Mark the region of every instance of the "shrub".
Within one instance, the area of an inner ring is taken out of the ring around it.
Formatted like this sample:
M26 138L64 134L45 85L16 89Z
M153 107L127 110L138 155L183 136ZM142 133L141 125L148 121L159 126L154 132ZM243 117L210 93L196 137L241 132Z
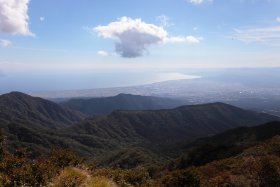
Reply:
M70 166L76 166L82 162L82 161L73 151L66 149L56 148L52 148L50 152L49 159L49 161L56 165L57 167L62 168Z
M0 173L0 186L12 186L12 184L11 180L9 176L3 173Z
M117 187L117 185L111 180L105 177L100 176L100 178L98 175L97 177L93 177L89 179L86 183L81 186L84 187Z
M75 187L80 186L85 183L89 176L88 175L85 171L80 169L71 167L67 167L55 178L49 186L58 187Z
M161 186L168 187L199 187L200 185L200 172L195 168L190 168L188 169L182 170L178 170L166 175L160 180Z
M4 134L2 129L0 129L0 160L2 160L4 155L4 145L5 139Z
M272 187L280 186L280 161L279 157L271 156L267 157L266 157L261 160L261 168L259 174L260 182L260 186L267 187L274 186Z

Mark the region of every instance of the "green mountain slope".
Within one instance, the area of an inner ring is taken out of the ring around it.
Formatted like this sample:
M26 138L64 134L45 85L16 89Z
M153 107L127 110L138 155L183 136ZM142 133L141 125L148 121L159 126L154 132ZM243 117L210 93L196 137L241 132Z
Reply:
M0 96L0 120L2 124L6 122L7 123L15 121L21 121L19 120L27 121L36 125L49 128L59 128L68 126L74 123L82 120L86 116L78 112L63 107L55 103L40 98L34 97L18 92L11 92L13 93L5 94Z
M147 96L143 96L127 94L121 94L112 97L96 98L91 98L71 99L61 103L62 105L89 115L100 114L107 114L115 110L148 110L163 109L174 108L185 104L187 103L179 100L164 98L155 97Z
M272 122L257 126L253 127L241 127L227 131L223 133L215 135L210 137L199 139L191 143L186 144L185 148L185 153L179 158L175 161L170 164L170 167L180 169L195 165L203 165L212 161L226 158L231 157L237 155L241 153L246 149L250 147L254 146L260 142L264 141L273 137L280 134L280 121L276 122Z
M11 148L26 146L37 155L44 152L52 146L58 146L70 148L81 155L94 159L100 163L111 165L117 165L125 167L133 167L140 164L160 162L180 153L185 142L188 142L198 138L216 134L231 129L242 126L253 126L271 121L280 120L277 117L245 110L229 105L221 103L215 103L202 105L184 106L173 109L155 110L123 111L119 110L106 115L91 119L82 120L84 116L77 112L74 112L59 105L43 99L31 97L27 95L19 93L11 93L0 96L0 128L4 129L8 138L8 142ZM119 155L123 158L115 158Z
M115 111L107 116L92 120L88 120L72 127L68 130L69 134L71 131L81 134L86 134L95 136L106 139L117 139L124 140L126 143L129 139L133 142L136 138L140 138L150 142L163 144L188 140L191 140L195 138L216 134L230 129L242 126L253 126L275 120L279 120L279 118L265 114L257 113L245 110L229 105L221 103L189 106L183 106L175 109L161 110L131 111Z

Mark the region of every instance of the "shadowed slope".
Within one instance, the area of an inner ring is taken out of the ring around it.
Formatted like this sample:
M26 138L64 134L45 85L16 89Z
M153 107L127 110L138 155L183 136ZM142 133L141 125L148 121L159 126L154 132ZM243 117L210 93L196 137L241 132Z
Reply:
M84 113L89 115L98 114L107 114L115 110L149 110L174 108L182 105L186 103L182 101L173 99L147 96L134 95L128 94L121 94L112 97L96 98L91 98L71 99L61 104L70 108Z
M24 120L37 125L45 127L55 128L59 128L68 126L76 122L81 121L84 117L84 115L78 112L70 110L50 101L35 97L30 96L19 92L10 92L12 93L1 95L0 98L0 120L4 122L4 121L8 122Z

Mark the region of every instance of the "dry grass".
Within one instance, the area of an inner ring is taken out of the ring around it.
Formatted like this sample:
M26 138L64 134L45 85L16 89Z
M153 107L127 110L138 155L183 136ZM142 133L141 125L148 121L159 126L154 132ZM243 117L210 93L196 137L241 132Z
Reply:
M84 187L117 187L117 185L111 180L105 177L99 176L101 177L97 176L99 177L93 177L88 180L83 186Z
M73 187L82 186L83 183L88 180L89 176L87 172L81 169L73 167L67 167L55 178L49 186L54 187Z
M49 187L117 187L117 185L111 180L105 177L101 176L92 177L86 170L74 167L67 167L56 177L54 179L49 185Z

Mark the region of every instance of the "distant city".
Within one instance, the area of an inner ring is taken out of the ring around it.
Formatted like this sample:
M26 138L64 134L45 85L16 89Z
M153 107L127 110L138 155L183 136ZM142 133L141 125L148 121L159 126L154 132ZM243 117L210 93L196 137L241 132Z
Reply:
M38 96L55 100L79 97L103 97L114 96L118 94L123 93L138 95L151 96L165 97L179 99L185 104L196 104L216 102L223 102L244 108L280 116L280 82L276 81L280 79L280 69L269 69L240 69L218 70L213 70L209 72L203 71L198 74L203 77L196 79L176 80L160 82L156 83L136 86L123 87L105 88L81 90L56 91L48 92L36 92L28 93L34 96Z

